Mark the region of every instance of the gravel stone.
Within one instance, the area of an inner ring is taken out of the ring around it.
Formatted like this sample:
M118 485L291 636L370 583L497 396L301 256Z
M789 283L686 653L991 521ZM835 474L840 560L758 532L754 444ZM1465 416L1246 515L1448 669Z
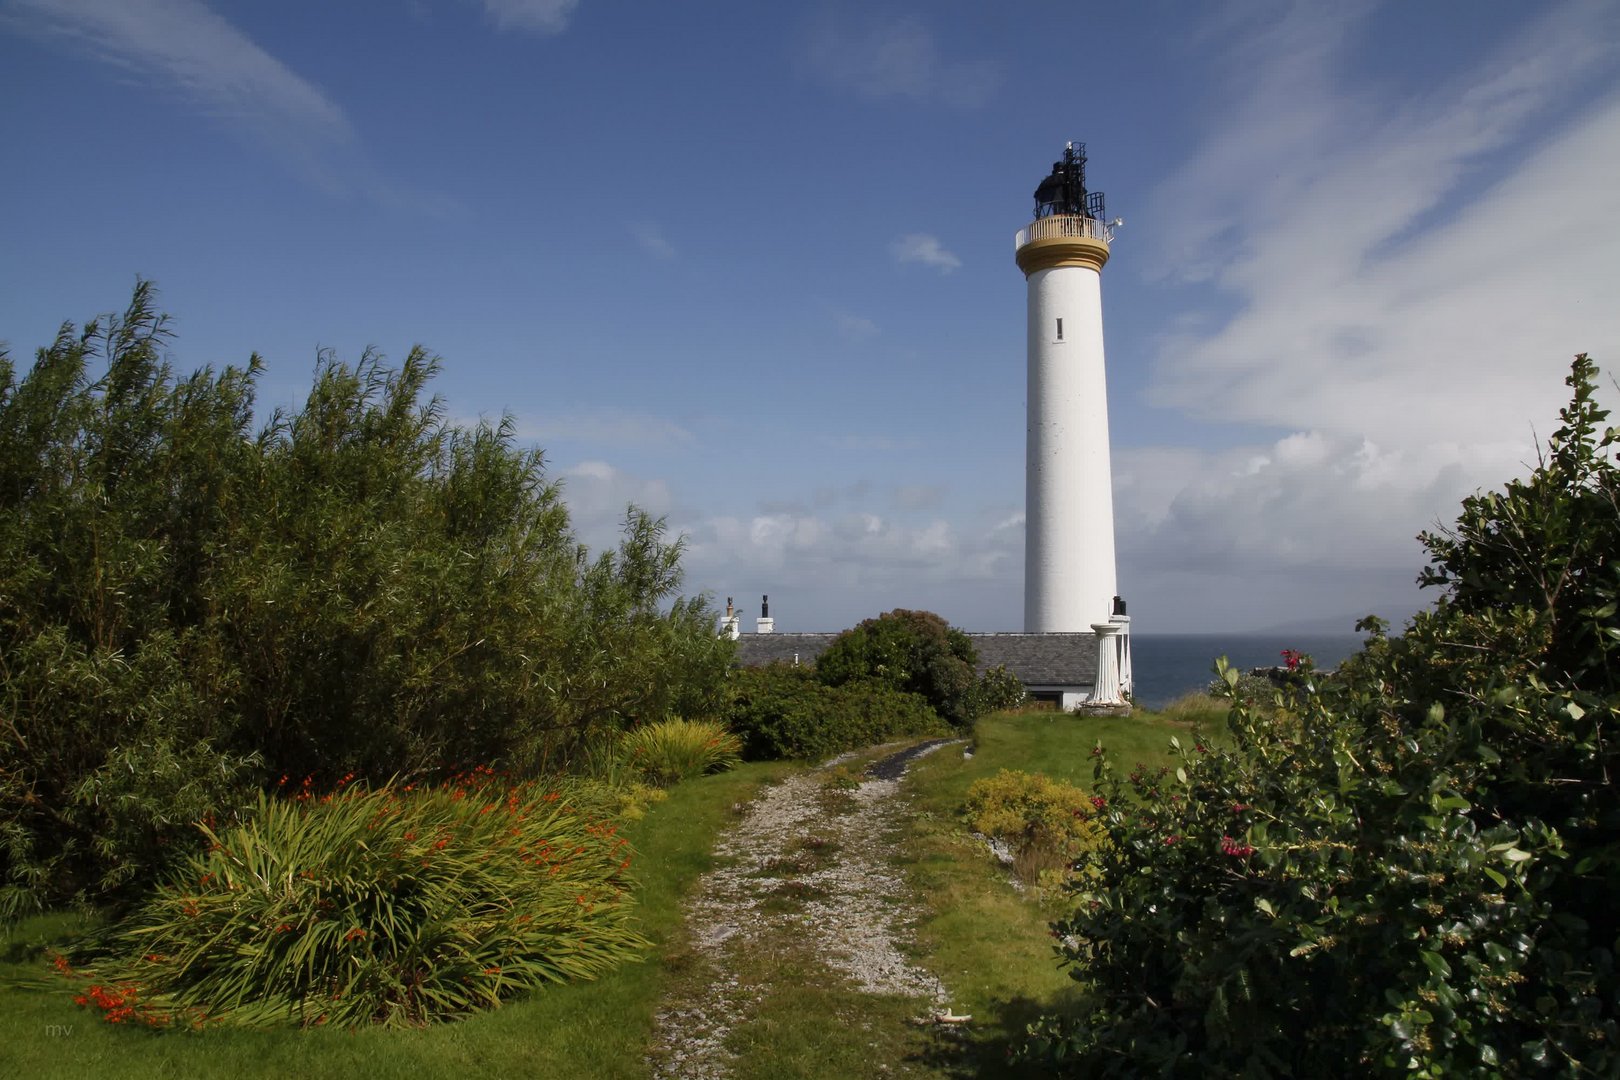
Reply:
M946 1003L946 992L939 980L907 959L902 947L917 909L904 881L888 864L890 839L903 808L898 796L900 779L911 762L949 742L938 739L888 755L869 767L843 807L830 809L822 791L829 770L852 759L846 754L765 789L715 844L716 868L702 877L686 905L685 924L703 978L683 981L684 991L664 1003L658 1015L652 1064L655 1077L685 1080L721 1080L729 1074L733 1056L724 1044L729 1034L750 1020L765 988L743 984L737 973L738 960L785 947L805 952L864 993L913 997L930 1009ZM780 911L783 889L788 883L805 897L800 911ZM790 871L797 866L815 866L798 874Z

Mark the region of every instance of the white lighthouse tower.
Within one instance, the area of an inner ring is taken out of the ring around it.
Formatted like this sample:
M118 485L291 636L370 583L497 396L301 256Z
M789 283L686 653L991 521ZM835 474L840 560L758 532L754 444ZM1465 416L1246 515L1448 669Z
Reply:
M1086 191L1084 146L1071 143L1035 192L1035 218L1016 235L1016 262L1027 278L1027 411L1025 632L1093 632L1111 638L1124 633L1123 604L1117 605L1110 452L1099 273L1109 258L1113 223L1106 223L1102 193ZM1109 688L1099 685L1098 693L1106 697Z

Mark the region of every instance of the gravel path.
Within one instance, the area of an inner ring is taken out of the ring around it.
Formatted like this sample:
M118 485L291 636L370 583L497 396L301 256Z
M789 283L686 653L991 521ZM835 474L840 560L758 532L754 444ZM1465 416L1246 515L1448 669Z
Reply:
M865 993L917 997L920 1011L931 1012L945 1001L945 990L936 978L909 962L899 946L914 908L904 880L889 864L888 839L899 819L898 782L911 761L948 743L936 740L889 755L870 766L854 783L828 785L848 755L764 789L715 845L718 868L702 877L687 904L686 924L696 969L660 1011L652 1063L655 1076L683 1080L720 1080L729 1074L732 1056L724 1044L728 1035L747 1022L766 988L738 972L759 971L758 957L786 949L811 953L822 966Z

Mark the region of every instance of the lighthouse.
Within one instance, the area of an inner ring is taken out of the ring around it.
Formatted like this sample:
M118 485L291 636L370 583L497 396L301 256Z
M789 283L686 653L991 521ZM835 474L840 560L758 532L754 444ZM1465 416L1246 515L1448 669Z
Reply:
M1071 143L1035 192L1034 220L1016 234L1016 261L1027 280L1027 395L1025 629L1026 633L1093 632L1114 637L1105 627L1119 624L1124 606L1117 601L1110 451L1099 274L1109 258L1113 223L1105 223L1103 194L1087 190L1085 146Z

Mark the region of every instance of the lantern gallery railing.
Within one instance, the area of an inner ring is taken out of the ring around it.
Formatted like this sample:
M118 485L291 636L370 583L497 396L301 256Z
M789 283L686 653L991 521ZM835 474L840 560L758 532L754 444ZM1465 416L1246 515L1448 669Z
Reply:
M1015 250L1021 248L1032 241L1055 238L1073 237L1095 239L1108 243L1112 242L1114 230L1112 226L1096 219L1079 215L1065 214L1056 214L1040 218L1016 233Z

